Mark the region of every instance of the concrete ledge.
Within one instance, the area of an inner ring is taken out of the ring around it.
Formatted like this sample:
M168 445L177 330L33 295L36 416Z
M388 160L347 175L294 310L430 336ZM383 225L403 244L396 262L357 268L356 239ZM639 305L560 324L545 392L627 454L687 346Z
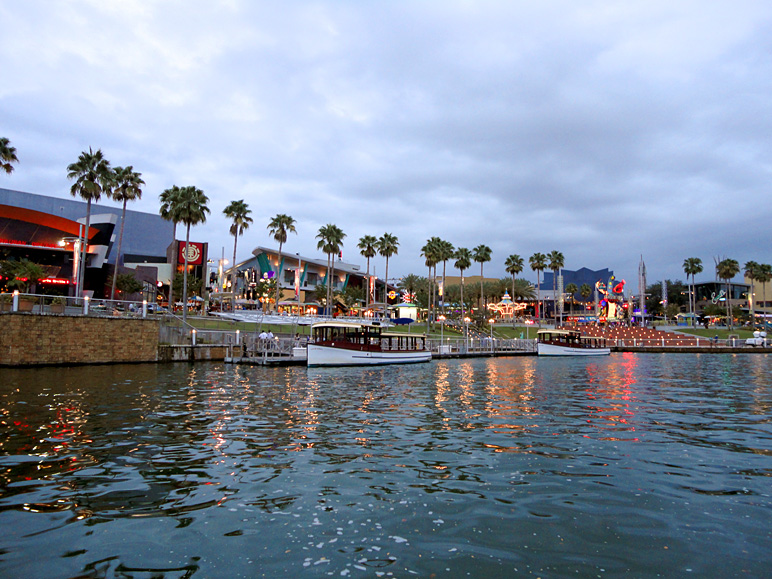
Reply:
M183 361L187 362L206 361L223 361L230 356L228 346L220 345L203 345L158 345L158 362L179 362Z

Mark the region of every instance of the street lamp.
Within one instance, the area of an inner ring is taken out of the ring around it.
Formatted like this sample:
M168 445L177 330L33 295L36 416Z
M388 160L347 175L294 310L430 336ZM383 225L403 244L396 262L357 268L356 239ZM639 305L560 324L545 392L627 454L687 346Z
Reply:
M80 288L79 265L80 259L81 237L63 237L58 243L59 246L64 248L68 243L72 243L73 251L72 282L74 289L74 297L80 297Z
M465 324L465 343L466 353L468 353L469 345L469 324L471 320L468 316L463 318L463 320Z
M491 317L488 321L490 326L490 333L491 347L491 351L493 351L493 325L495 321L495 319Z
M443 352L444 342L444 323L446 319L445 315L441 315L437 317L441 324L441 339L440 346L438 352L441 356Z

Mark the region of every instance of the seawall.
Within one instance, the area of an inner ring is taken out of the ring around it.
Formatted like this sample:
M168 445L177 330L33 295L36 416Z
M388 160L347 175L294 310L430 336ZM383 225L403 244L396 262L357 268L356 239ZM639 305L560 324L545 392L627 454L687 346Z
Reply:
M0 366L27 366L154 362L158 360L159 342L159 321L144 319L107 318L61 315L39 315L20 313L5 313L0 316Z

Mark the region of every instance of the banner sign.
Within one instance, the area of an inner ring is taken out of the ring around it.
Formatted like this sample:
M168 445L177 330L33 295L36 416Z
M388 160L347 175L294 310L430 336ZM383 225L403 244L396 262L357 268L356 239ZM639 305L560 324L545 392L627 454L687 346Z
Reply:
M187 253L188 265L201 265L203 262L203 243L196 243L192 242L187 245ZM179 242L178 263L183 265L185 262L185 250L186 246L185 242Z

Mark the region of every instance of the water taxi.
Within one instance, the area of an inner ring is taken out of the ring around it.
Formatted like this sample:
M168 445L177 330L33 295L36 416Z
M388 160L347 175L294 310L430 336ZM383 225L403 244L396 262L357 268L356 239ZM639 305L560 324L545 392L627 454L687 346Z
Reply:
M429 362L432 354L427 348L426 337L422 334L388 333L376 322L367 324L339 321L315 323L311 329L311 339L307 348L307 366L381 365Z
M610 355L610 348L606 346L605 338L582 336L581 332L574 330L566 330L555 329L551 330L540 330L537 334L537 352L539 356L589 356Z

